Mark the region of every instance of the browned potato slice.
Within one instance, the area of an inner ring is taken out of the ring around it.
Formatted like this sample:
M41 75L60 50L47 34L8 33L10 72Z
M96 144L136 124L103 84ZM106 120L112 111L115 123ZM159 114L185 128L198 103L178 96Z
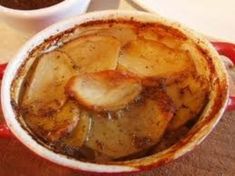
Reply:
M188 75L180 76L173 82L168 85L167 86L167 91L168 95L172 98L173 101L176 106L176 113L168 127L169 130L174 130L180 127L190 120L196 117L200 114L202 110L205 106L207 102L208 98L208 83L206 79L200 76L194 76L189 73ZM184 77L183 79L180 77Z
M44 139L46 139L50 141L56 141L63 137L64 137L73 130L76 126L79 120L80 110L78 109L76 104L71 101L68 101L59 111L49 115L50 116L35 116L26 112L24 113L24 117L26 122L31 129L38 135ZM78 139L79 141L82 137Z
M151 27L145 26L147 27L141 28L139 29L138 34L139 37L146 39L157 41L164 44L168 47L173 49L177 49L178 48L186 41L186 37L184 35L173 29L172 29L168 31L167 30L160 27Z
M122 26L111 27L110 29L106 30L101 30L100 29L99 34L103 35L107 35L107 34L116 38L121 42L122 46L131 41L136 39L137 35L136 37L135 29L132 28L128 26L124 26L120 25Z
M186 52L171 49L164 45L155 41L151 40L142 39L138 39L127 44L122 50L118 61L121 67L124 67L131 72L135 73L141 76L162 76L167 77L175 74L180 72L184 72L187 70L195 70L194 64L192 60L188 56Z
M56 111L64 104L66 100L66 96L64 92L64 87L68 80L74 73L71 61L66 54L58 51L53 51L43 55L38 59L38 62L35 67L36 67L31 76L27 81L28 85L26 88L24 96L22 100L22 108L30 112L35 115L42 115Z
M91 119L88 114L87 112L83 111L80 113L79 120L79 121L76 127L72 132L63 142L69 146L75 148L81 147L83 145L86 140L88 136L91 125Z
M136 35L137 30L136 28L129 25L121 24L114 24L116 25L112 25L111 27L108 25L96 27L92 27L89 29L85 28L85 31L80 34L83 35L92 35L107 36L112 36L119 40L120 41L122 46L129 42L133 40L136 40L137 36Z
M67 85L66 90L70 96L74 97L80 104L90 109L98 111L112 111L120 109L124 107L129 103L133 101L140 93L142 88L140 79L126 72L115 71L111 70L106 70L106 71L84 74L79 75L75 77L71 78Z
M172 105L167 95L163 92L159 92L156 100L146 99L140 102L133 104L129 105L125 110L118 111L113 114L109 114L108 117L96 115L94 114L92 118L93 121L89 135L88 140L85 145L90 148L102 154L111 158L115 159L123 157L137 153L145 150L157 143L160 139L173 115L173 111L170 110Z
M75 65L74 64L75 69L76 67L77 73L83 73L101 71L111 69L111 70L116 68L117 64L117 60L120 48L120 42L116 39L113 37L109 36L87 35L88 36L83 36L73 40L69 42L60 48L60 50L68 54L70 58L74 61Z

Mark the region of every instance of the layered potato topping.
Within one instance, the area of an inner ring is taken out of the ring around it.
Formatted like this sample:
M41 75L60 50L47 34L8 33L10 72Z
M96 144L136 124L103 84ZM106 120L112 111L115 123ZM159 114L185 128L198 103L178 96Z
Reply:
M149 25L142 25L138 23L129 23L120 21L100 22L86 24L78 26L73 37L57 44L53 49L46 49L42 52L35 51L31 56L34 60L25 78L20 100L20 112L27 126L33 135L53 150L78 159L97 163L128 160L142 157L152 154L152 151L160 151L165 149L176 142L180 137L187 132L200 116L207 103L210 88L207 75L200 66L204 57L193 42L178 31L164 26L155 24ZM170 135L172 140L168 141Z

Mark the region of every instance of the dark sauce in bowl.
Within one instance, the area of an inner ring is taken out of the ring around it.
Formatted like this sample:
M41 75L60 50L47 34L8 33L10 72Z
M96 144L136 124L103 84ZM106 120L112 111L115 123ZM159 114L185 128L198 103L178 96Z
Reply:
M0 5L10 8L14 9L25 10L30 10L39 9L51 6L59 3L65 0L0 0Z

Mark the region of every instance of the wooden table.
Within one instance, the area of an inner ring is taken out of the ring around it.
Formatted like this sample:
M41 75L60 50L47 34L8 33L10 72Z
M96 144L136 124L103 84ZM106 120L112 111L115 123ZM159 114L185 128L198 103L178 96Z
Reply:
M148 176L156 176L154 175L163 176L235 176L235 112L226 112L221 120L211 134L206 138L204 142L189 153L175 161L170 163L165 166L143 173L135 175ZM0 176L79 176L86 175L51 163L37 156L15 139L0 139ZM17 50L30 36L29 34L20 34L7 26L6 26L0 22L0 38L3 40L0 44L0 62L4 62L9 60ZM125 9L131 9L138 8L129 1L107 0L93 0L89 10L91 11L95 10L112 9L118 8ZM0 116L0 121L4 121L1 115Z

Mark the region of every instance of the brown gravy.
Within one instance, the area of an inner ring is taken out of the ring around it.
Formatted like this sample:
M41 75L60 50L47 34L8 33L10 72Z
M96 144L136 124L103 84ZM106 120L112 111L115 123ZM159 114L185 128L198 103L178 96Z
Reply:
M10 8L15 9L26 10L30 10L39 9L51 6L59 3L65 0L0 0L0 5Z

